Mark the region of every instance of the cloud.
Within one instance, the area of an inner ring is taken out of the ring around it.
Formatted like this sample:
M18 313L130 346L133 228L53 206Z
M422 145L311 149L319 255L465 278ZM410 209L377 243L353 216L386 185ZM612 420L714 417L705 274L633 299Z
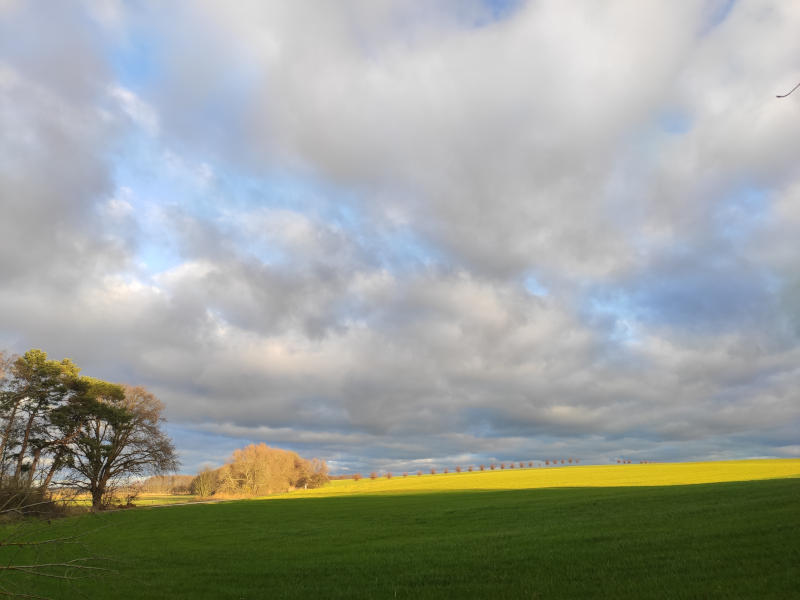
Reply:
M0 340L19 351L39 345L55 356L71 356L92 375L147 385L164 399L189 470L248 441L266 441L329 457L342 469L409 469L434 463L544 458L571 455L599 462L623 455L660 459L789 455L797 449L789 432L800 424L796 401L800 323L796 246L800 182L794 168L800 137L797 102L772 97L793 80L800 12L787 3L709 2L684 5L519 2L499 13L483 2L352 2L336 4L260 2L126 5L114 3L62 15L61 26L30 4L5 9L0 27L0 184L3 196L0 242ZM31 49L24 33L42 27L53 35Z

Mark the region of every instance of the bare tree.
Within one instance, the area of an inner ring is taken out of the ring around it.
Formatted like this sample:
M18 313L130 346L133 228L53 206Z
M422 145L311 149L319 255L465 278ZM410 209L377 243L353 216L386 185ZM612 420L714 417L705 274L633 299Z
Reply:
M108 493L132 477L170 472L177 469L178 463L172 442L161 429L164 420L161 416L164 407L162 402L143 388L125 386L121 393L112 387L106 387L104 395L99 398L96 412L81 425L80 434L70 446L70 452L67 463L71 476L64 483L89 492L92 498L92 509L99 509L106 503Z
M190 486L191 491L195 494L202 497L207 497L212 495L216 489L218 482L218 475L216 471L208 467L204 467L192 480Z

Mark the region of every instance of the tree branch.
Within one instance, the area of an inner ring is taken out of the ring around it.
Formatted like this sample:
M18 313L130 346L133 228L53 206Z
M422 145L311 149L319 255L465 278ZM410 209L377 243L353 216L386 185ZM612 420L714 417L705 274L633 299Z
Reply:
M796 90L800 87L800 83L799 83L787 93L782 95L777 95L776 98L784 98L790 95Z

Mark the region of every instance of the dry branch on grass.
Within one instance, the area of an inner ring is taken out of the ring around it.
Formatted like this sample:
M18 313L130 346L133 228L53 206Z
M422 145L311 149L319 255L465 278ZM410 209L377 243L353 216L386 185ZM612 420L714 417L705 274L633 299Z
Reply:
M20 598L31 598L48 599L32 590L30 577L66 581L78 581L115 572L106 565L111 559L92 553L82 540L89 532L69 536L59 535L50 537L41 534L52 525L51 519L42 518L43 514L58 518L57 506L51 499L47 498L20 506L13 500L14 494L6 494L0 509L0 519L7 521L0 544L0 596ZM26 579L20 583L15 582L14 576L21 576ZM37 523L42 527L35 527Z

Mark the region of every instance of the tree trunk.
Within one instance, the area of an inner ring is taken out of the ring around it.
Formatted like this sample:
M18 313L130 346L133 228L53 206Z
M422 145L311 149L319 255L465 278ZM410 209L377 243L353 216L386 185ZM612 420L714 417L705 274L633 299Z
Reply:
M33 456L33 461L30 468L28 476L28 481L27 483L28 487L32 486L33 481L38 463L40 459L42 451L42 448L37 448Z
M62 449L54 455L52 464L49 469L46 477L42 486L43 493L47 493L48 488L56 471L57 471L59 467L64 453Z
M92 492L92 508L94 511L98 511L102 509L103 490L95 489Z
M5 476L6 463L5 459L7 447L16 415L21 399L18 399L15 403L8 419L8 422L3 433L2 442L0 446L0 459L2 459L2 463L0 466L0 480Z
M91 485L92 505L92 509L99 512L103 507L103 498L106 492L108 478L104 476Z
M14 480L17 482L21 474L30 434L36 415L35 409L31 414L29 418L25 429L25 433L22 441L19 455L14 475Z

